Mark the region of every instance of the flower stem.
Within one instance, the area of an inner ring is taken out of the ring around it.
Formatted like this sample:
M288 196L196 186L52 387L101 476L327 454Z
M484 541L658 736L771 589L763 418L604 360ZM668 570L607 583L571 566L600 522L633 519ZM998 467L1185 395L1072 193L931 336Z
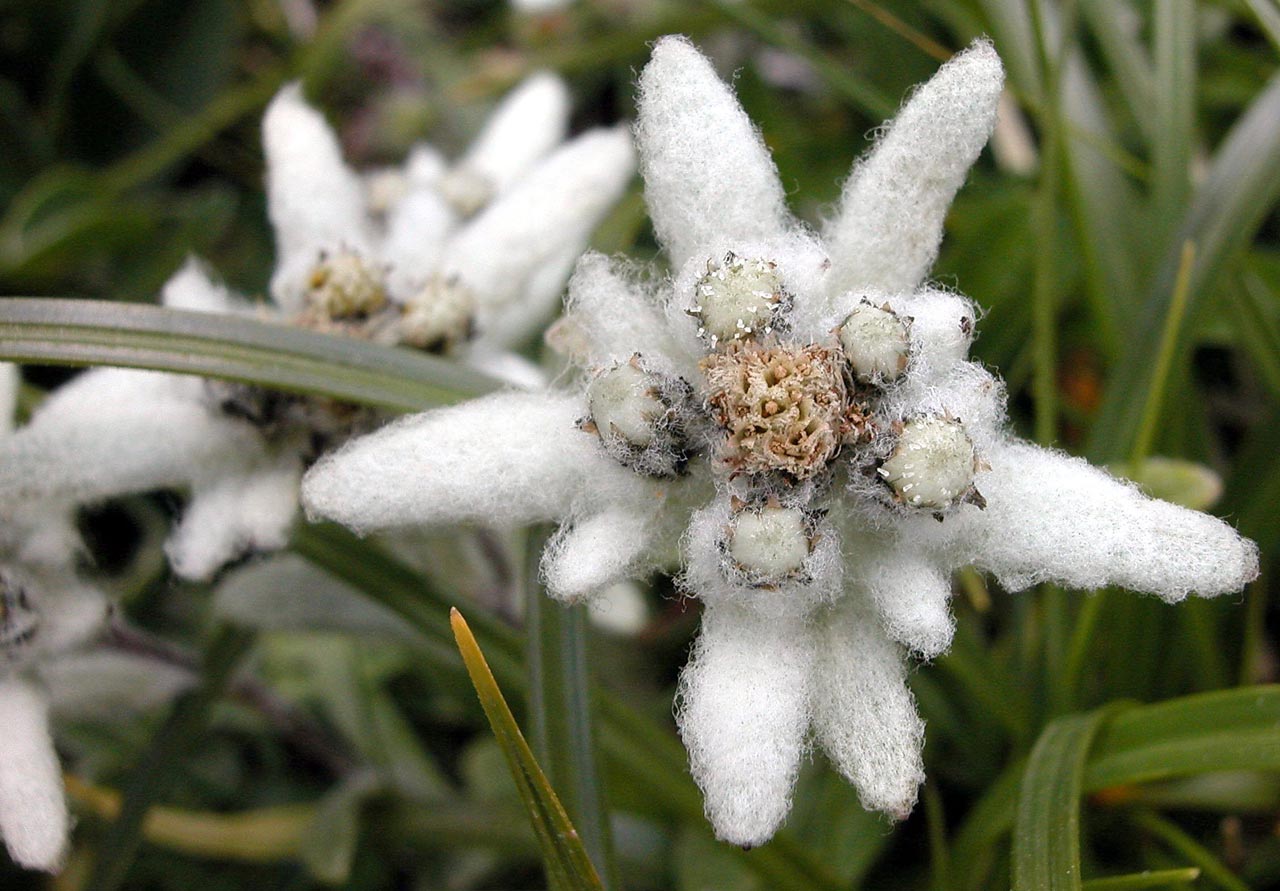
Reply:
M526 654L531 718L530 740L533 751L568 811L606 890L619 888L608 817L596 751L587 656L586 608L580 605L568 607L550 601L538 580L538 562L547 536L545 529L531 531L528 542L529 557L524 580L528 645Z
M153 801L166 790L181 759L189 753L192 746L207 730L213 705L221 697L238 665L254 640L253 632L230 626L222 626L215 633L206 653L200 685L178 701L142 756L125 786L119 818L114 822L100 843L97 862L85 887L86 891L116 891L122 887L142 841L143 823Z

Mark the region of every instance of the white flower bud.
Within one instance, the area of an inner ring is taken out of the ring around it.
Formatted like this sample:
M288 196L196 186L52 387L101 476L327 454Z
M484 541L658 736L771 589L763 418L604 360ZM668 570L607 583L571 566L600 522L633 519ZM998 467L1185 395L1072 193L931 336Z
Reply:
M471 337L474 325L475 299L469 289L455 278L434 276L404 306L396 329L399 342L420 349L439 352L446 352Z
M735 516L726 541L728 554L738 569L761 584L780 581L798 574L811 553L813 536L809 518L801 509L791 507L767 506L757 510L748 508L742 510Z
M676 390L679 384L645 370L636 355L629 362L617 364L597 375L588 386L587 400L590 417L583 427L597 432L608 452L621 463L641 472L657 476L667 476L679 472L686 458L680 410L681 393Z
M893 452L877 471L901 503L924 509L942 510L966 498L977 498L972 484L979 465L973 444L959 421L937 416L927 416L908 421L903 425Z
M469 217L475 214L487 205L494 196L494 185L488 176L465 166L459 166L451 169L439 180L438 191L460 216Z
M882 308L865 301L852 311L838 329L838 336L845 355L860 382L877 384L892 382L904 372L907 366L910 344L907 322L886 306Z
M382 273L359 254L347 250L322 257L309 275L307 297L310 308L330 319L345 319L367 316L386 306L387 299Z
M747 339L757 334L771 332L790 303L775 263L762 259L742 259L730 252L721 264L709 269L695 284L695 305L688 311L699 320L699 335L714 349L719 343Z

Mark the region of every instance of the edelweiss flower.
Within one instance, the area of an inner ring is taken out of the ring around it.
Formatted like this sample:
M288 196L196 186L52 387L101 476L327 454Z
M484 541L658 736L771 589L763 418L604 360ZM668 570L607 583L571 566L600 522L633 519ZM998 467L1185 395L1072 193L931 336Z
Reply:
M270 307L255 306L212 281L198 262L190 261L166 284L161 297L167 307L215 313L255 313L310 328L456 354L460 359L522 384L541 382L541 373L505 347L528 338L552 312L574 262L594 228L633 175L634 159L629 134L620 129L590 131L560 146L568 116L567 90L553 75L534 75L507 99L466 155L450 169L429 146L416 147L403 170L382 171L363 179L344 164L336 138L320 114L303 102L299 85L288 86L272 101L263 121L269 207L278 253ZM51 396L28 426L0 448L0 503L56 497L82 502L155 488L190 488L193 498L167 549L176 573L202 580L242 553L283 547L297 510L299 477L320 449L374 421L372 413L349 406L273 393L246 386L148 371L104 368L87 372Z
M597 255L582 259L570 287L569 315L558 334L585 366L584 384L574 391L500 394L405 420L349 444L312 468L302 487L307 510L364 531L408 523L562 521L541 565L551 594L568 601L589 597L618 578L662 564L679 539L685 590L706 604L701 633L680 684L677 718L709 816L720 838L749 847L767 840L785 817L800 761L812 741L857 788L865 806L901 818L911 811L921 779L923 726L905 682L904 648L929 658L950 645L951 570L972 564L1017 590L1049 579L1088 589L1116 583L1173 600L1237 590L1256 574L1256 549L1220 520L1145 497L1135 487L1067 455L1013 439L1006 429L1000 380L967 358L977 309L964 297L922 284L936 255L947 208L991 131L1004 73L993 47L979 40L915 92L846 184L838 209L819 237L789 215L775 168L759 135L705 58L683 38L660 40L640 80L638 138L649 209L673 271L659 293Z
M0 724L4 729L4 741L0 748L0 832L13 860L25 868L53 871L61 866L70 826L59 760L50 735L48 699L39 672L59 656L87 641L101 626L108 610L105 595L77 579L73 563L78 545L65 505L36 503L19 510L5 510L0 525ZM0 369L0 426L7 437L17 386L16 367L4 364Z

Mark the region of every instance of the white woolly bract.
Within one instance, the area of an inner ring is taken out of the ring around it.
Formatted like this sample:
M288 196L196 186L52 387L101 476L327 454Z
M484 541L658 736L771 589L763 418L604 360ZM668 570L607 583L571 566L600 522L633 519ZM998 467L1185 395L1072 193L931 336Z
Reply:
M245 474L219 477L197 487L178 527L164 547L174 572L182 578L207 582L226 562L251 553L275 550L286 546L298 505L301 462L289 453L283 459Z
M527 280L541 264L559 256L568 244L583 247L586 237L619 196L634 171L634 154L629 136L622 128L591 130L552 153L514 187L464 227L449 242L445 254L445 273L456 276L472 290L481 305L503 304L519 295Z
M955 626L949 603L952 591L950 573L914 547L892 545L886 542L876 542L867 548L867 556L858 561L855 584L863 588L879 615L888 636L923 659L931 659L945 652L951 644Z
M382 246L381 257L387 268L387 286L392 300L402 304L411 300L437 270L446 240L458 221L455 213L434 188L422 186L410 189L392 210L388 219L387 234Z
M914 92L868 157L857 165L845 186L838 213L826 232L832 260L828 289L832 295L859 288L875 287L890 291L909 291L921 283L936 257L947 209L993 129L998 98L1003 84L1003 67L991 43L979 40L943 66L932 79Z
M544 331L548 323L561 309L566 285L578 259L587 245L590 235L589 230L583 230L579 237L569 240L529 273L519 295L504 304L497 306L487 305L479 307L477 314L478 332L472 343L481 349L508 350L522 345L530 338L530 334Z
M83 502L133 492L185 485L261 459L264 447L260 436L248 424L212 413L202 402L203 379L132 369L101 368L90 370L53 393L39 409L31 423L0 444L0 503L54 496Z
M277 240L277 263L271 286L272 297L288 312L302 308L308 273L324 251L335 252L344 248L366 254L370 247L363 186L360 177L345 164L337 138L320 113L304 101L300 83L292 83L281 90L268 106L262 124L267 170L268 210Z
M605 367L614 363L627 361L637 353L649 368L693 375L697 370L692 361L677 371L669 360L677 351L667 332L662 312L641 284L627 274L633 272L596 252L588 252L581 257L570 280L567 301L567 314L585 335L588 353L579 360L590 366Z
M863 806L901 820L910 813L924 777L922 754L924 724L916 711L913 697L905 683L906 664L900 649L885 638L879 624L852 595L825 617L820 632L812 693L815 737L838 770L857 788Z
M813 634L802 618L767 618L754 610L731 604L708 604L690 662L681 673L676 709L677 724L689 755L692 775L704 793L705 811L719 839L743 846L756 846L770 839L790 809L791 793L806 744L810 711L812 667L815 656Z
M161 304L168 308L213 313L235 313L245 311L248 307L247 302L213 279L211 273L202 261L192 255L185 261L182 267L167 280L161 291Z
M830 523L823 521L816 525L811 553L799 572L792 576L762 583L734 564L727 542L731 530L734 512L728 497L719 494L711 503L693 513L683 544L685 570L680 579L682 588L706 603L724 603L774 616L803 616L811 614L815 607L832 602L841 594L844 569L837 532Z
M567 87L559 77L546 71L528 77L502 100L459 163L459 168L478 174L487 180L495 195L501 194L532 168L534 164L563 140L568 122L570 107L570 98Z
M467 346L461 358L467 365L483 372L511 386L530 391L543 391L549 383L547 374L541 367L517 353L489 348L485 342L473 342Z
M643 591L635 582L627 580L614 583L593 597L588 603L588 617L592 625L611 634L622 636L632 636L640 632L649 620L650 610Z
M650 503L661 496L651 482L640 478L608 457L595 436L576 427L584 409L579 399L563 395L502 393L402 420L349 444L320 460L303 480L303 502L310 516L333 519L361 532L404 525L474 522L503 526L565 518L599 504Z
M21 383L21 374L18 366L11 363L0 363L0 438L6 437L13 432L14 424L14 415Z
M5 740L0 756L0 833L14 861L26 868L55 872L62 866L69 828L69 816L64 796L61 770L49 731L48 707L42 694L30 683L14 676L0 680L0 725L4 728Z
M552 597L567 602L576 602L589 599L607 587L628 576L635 574L636 566L648 550L654 533L654 518L633 506L613 509L566 523L548 543L543 553L541 566L548 592Z
M992 469L977 476L975 484L986 500L986 510L965 510L934 529L917 522L910 534L926 547L941 547L952 566L971 564L994 573L1004 587L1015 591L1047 580L1086 590L1116 585L1178 601L1190 594L1213 596L1239 590L1258 575L1258 547L1220 519L1145 496L1132 484L1116 478L1078 458L1023 442L1007 441L982 453Z
M776 168L759 134L728 86L721 81L707 59L684 37L665 37L658 41L640 77L636 131L647 203L657 236L666 249L674 270L694 256L706 256L712 241L726 236L744 241L780 235L790 220Z

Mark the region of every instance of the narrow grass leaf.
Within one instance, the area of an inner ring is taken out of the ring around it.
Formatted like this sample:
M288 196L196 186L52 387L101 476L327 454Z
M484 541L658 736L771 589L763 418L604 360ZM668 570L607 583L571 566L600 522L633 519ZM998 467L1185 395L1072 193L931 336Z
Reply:
M143 305L42 298L0 299L0 359L18 362L77 365L106 364L218 377L302 394L323 396L396 411L411 411L460 401L496 389L500 383L463 365L416 352L244 318Z
M1152 812L1145 812L1137 815L1135 821L1145 830L1156 837L1182 858L1190 861L1201 869L1204 878L1224 891L1250 891L1249 887L1242 881L1218 858L1174 823Z
M1086 760L1093 740L1103 723L1111 716L1112 710L1104 709L1087 714L1067 716L1054 721L1045 728L1032 751L1023 777L1014 827L1012 871L1014 891L1078 891L1081 887L1080 842L1080 808Z
M601 881L577 832L534 757L510 710L476 641L460 612L456 608L451 610L450 620L460 653L492 729L506 757L517 788L539 840L549 885L555 891L571 891L575 889L603 889Z
M1083 891L1140 891L1151 888L1163 888L1195 881L1201 875L1201 870L1195 866L1179 869L1159 870L1090 880L1083 883Z

